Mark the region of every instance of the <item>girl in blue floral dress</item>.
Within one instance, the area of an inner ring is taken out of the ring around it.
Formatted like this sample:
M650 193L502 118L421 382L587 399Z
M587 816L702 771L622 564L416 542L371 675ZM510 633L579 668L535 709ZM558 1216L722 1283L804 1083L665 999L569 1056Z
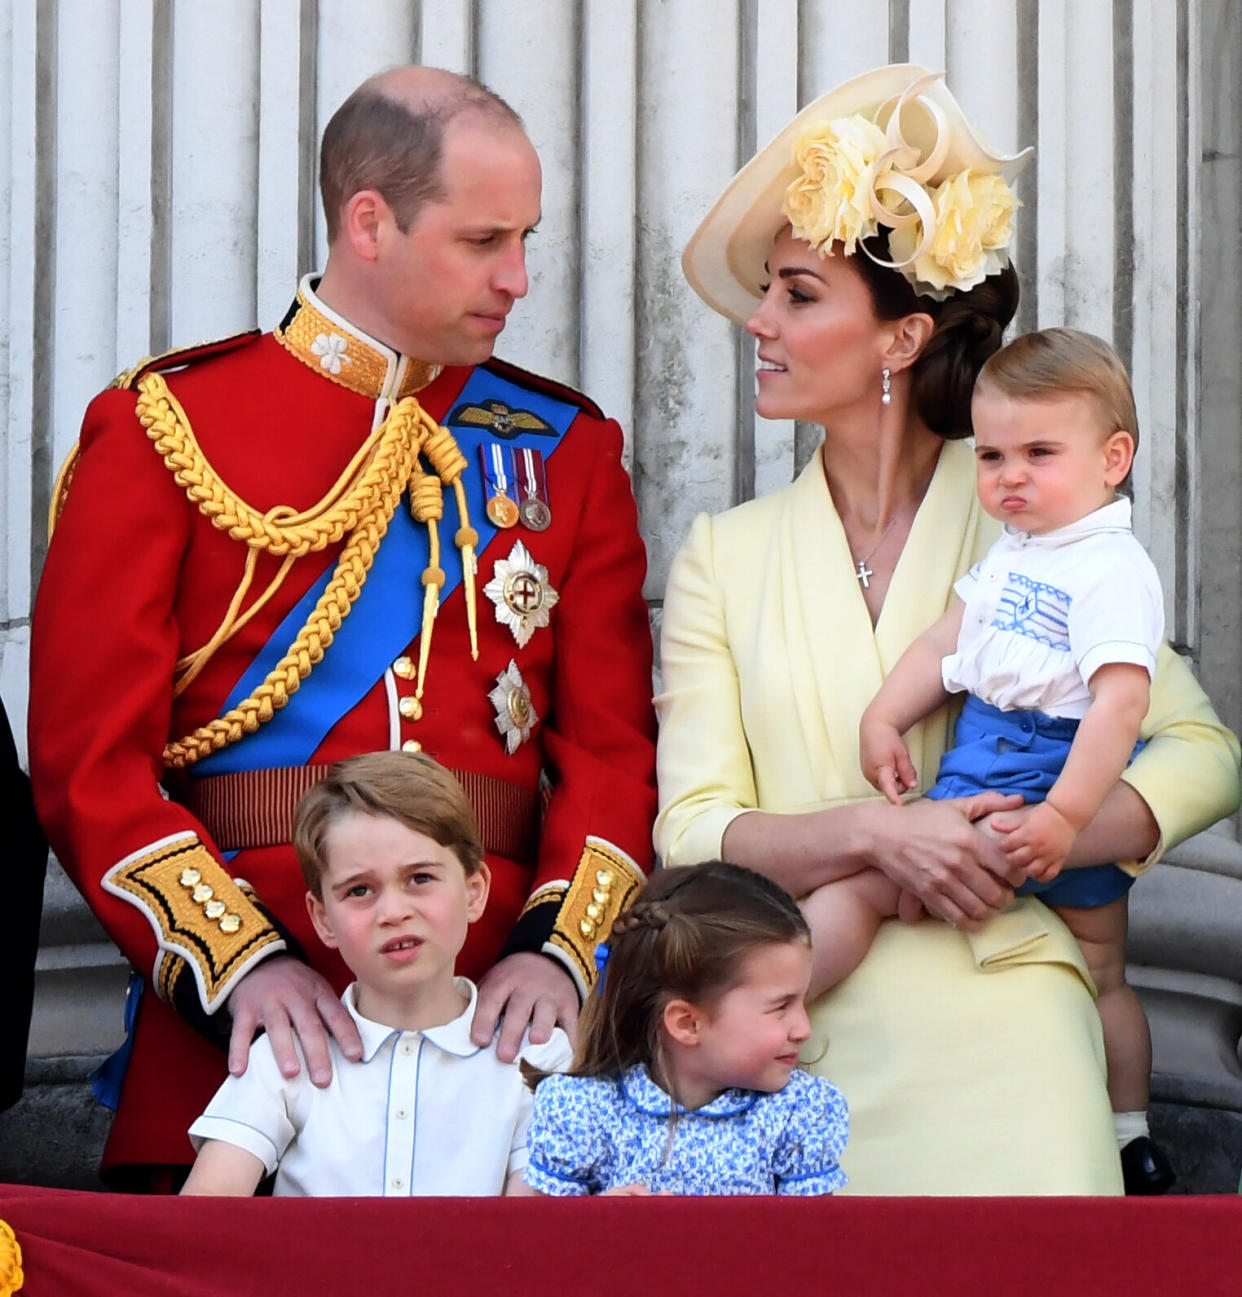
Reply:
M799 1049L811 1033L804 1004L811 968L809 931L796 904L780 886L745 868L715 862L656 871L632 907L616 920L598 991L584 1010L577 1054L567 1074L534 1077L537 1086L529 1137L525 1185L547 1196L630 1193L828 1195L846 1183L839 1161L848 1133L847 1103L833 1084L797 1069Z

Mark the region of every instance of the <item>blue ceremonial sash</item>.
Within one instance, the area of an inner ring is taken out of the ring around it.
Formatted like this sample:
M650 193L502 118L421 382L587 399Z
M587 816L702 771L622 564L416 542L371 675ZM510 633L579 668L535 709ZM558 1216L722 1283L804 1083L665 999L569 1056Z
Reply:
M423 599L421 579L429 554L427 528L413 521L404 497L395 511L362 590L321 661L283 707L257 731L194 764L188 772L193 777L305 764L335 724L361 701L397 657L406 652L421 630ZM493 400L540 417L552 431L518 432L503 439L505 445L538 449L549 459L578 413L578 407L513 383L482 367L476 368L452 406L452 412ZM334 562L288 614L233 687L222 709L227 712L253 693L289 649L336 571ZM492 429L454 422L446 419L468 464L463 477L471 524L479 535L478 552L481 556L498 533L486 514L478 447L497 438ZM441 563L446 579L440 595L443 603L462 581L461 554L451 540L459 524L450 520L457 510L455 494L445 487L445 516L441 521Z

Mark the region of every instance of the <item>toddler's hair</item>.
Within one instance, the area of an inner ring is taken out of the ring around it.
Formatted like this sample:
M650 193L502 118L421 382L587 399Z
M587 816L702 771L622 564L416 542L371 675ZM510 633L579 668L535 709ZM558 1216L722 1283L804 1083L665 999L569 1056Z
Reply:
M1039 401L1074 393L1089 398L1094 404L1109 433L1122 429L1130 433L1137 451L1139 439L1138 420L1131 383L1122 362L1112 347L1100 338L1079 330L1057 327L1021 335L990 357L979 373L975 392L993 390L1013 399Z
M745 956L761 946L811 940L804 917L791 896L782 887L752 870L716 860L702 864L656 870L630 907L621 913L613 926L601 990L588 999L580 1022L578 1047L569 1075L588 1077L615 1076L634 1064L659 1065L662 1010L673 999L684 999L698 1006L709 1005L741 981Z
M454 775L425 754L400 751L385 751L350 757L331 766L326 777L305 794L294 813L293 843L307 888L322 900L322 877L326 866L325 841L332 824L345 814L360 813L390 818L452 850L468 876L477 872L485 860L477 820L472 805Z

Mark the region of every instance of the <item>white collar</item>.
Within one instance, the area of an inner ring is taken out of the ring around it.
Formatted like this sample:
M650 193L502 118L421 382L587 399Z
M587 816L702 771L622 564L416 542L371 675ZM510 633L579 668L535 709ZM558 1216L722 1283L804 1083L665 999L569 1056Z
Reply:
M477 1000L477 988L470 980L462 977L454 977L453 986L458 993L468 997L468 1003L460 1014L446 1023L416 1031L407 1031L377 1022L362 1015L356 1005L357 982L351 983L342 994L341 1001L357 1026L362 1040L363 1050L362 1061L369 1062L386 1042L395 1037L423 1037L446 1052L461 1057L467 1057L477 1053L480 1047L471 1040L470 1031Z
M1028 547L1032 545L1054 548L1079 540L1088 535L1100 533L1128 533L1132 531L1131 518L1131 501L1125 497L1119 497L1110 503L1063 527L1042 533L1030 533L1005 524L1004 531L1007 540Z

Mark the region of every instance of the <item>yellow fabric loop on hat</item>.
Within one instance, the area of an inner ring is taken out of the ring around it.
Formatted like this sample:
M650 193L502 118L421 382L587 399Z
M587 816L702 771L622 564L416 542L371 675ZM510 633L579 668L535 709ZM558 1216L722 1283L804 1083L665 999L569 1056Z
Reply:
M921 224L921 239L914 251L907 257L900 260L886 260L873 254L864 247L864 251L876 264L898 270L914 263L923 256L931 245L936 232L936 219L934 206L930 197L923 187L902 174L889 173L876 182L872 192L873 202L882 213L884 222L896 228L912 222L910 217L899 217L891 220L891 214L876 197L876 191L883 189L900 193L911 205Z
M13 1230L6 1221L0 1218L0 1297L12 1297L23 1287L24 1275L22 1267L22 1252Z
M923 95L922 91L942 79L941 74L933 73L914 81L899 98L887 125L886 138L892 147L912 156L897 163L905 175L921 185L936 175L948 154L951 138L947 116L941 106L929 97ZM902 111L913 99L932 116L936 126L936 140L921 162L917 161L920 150L908 142L901 128Z

